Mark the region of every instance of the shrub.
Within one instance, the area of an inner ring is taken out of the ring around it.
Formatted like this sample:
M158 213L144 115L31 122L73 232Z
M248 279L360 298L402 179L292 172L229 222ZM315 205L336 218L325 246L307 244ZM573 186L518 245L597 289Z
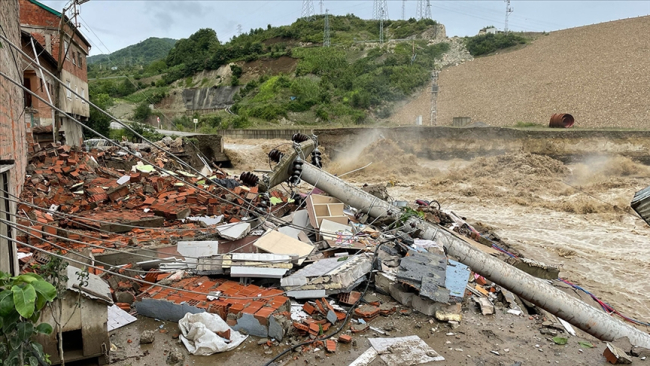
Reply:
M133 118L137 121L142 122L146 121L152 114L152 112L147 101L143 101L135 109Z
M487 34L470 37L465 39L466 46L471 55L478 56L494 52L498 50L514 46L518 44L525 44L527 39L513 33L501 34Z
M243 72L243 69L239 66L235 64L231 64L233 65L230 65L230 68L234 77L240 78Z

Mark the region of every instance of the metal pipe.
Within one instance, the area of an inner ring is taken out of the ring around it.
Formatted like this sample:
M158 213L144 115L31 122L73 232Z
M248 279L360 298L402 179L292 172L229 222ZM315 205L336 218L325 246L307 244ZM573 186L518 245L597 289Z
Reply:
M633 345L650 349L650 335L622 322L599 310L567 294L551 285L475 248L463 237L445 228L429 223L418 218L411 218L408 222L415 236L425 239L436 239L444 245L450 255L458 258L460 262L468 266L475 272L489 279L497 284L592 335L602 340L610 341L622 337L628 337ZM345 203L363 211L374 217L389 215L396 219L400 217L399 209L380 199L347 183L340 179L305 162L303 166L302 179L335 197Z

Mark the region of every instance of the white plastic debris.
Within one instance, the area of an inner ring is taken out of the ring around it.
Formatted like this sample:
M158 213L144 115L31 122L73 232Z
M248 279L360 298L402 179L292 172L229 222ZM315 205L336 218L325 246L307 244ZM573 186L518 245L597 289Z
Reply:
M231 329L223 319L217 315L208 313L203 313L193 314L187 313L178 323L181 332L180 339L191 354L198 355L208 356L213 354L232 350L241 344L247 337L236 331ZM230 339L228 340L217 335L217 332L225 332L230 330Z

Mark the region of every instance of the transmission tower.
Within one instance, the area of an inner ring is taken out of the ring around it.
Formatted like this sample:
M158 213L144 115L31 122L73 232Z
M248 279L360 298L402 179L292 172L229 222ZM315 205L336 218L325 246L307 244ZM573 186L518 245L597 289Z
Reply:
M388 7L387 0L374 0L373 5L373 19L378 20L386 20L389 18L388 11Z
M325 13L323 13L324 5L324 0L319 0L320 9L320 13L321 15Z
M403 0L402 3L402 20L405 20L405 16L406 4L406 0Z
M508 22L510 13L511 13L515 10L511 7L510 2L510 0L505 0L506 4L506 11L505 20L504 33L508 34L507 33L509 32L508 27Z
M240 35L243 33L242 26L243 25L239 24L237 26L237 34Z
M423 19L425 15L425 0L417 0L416 9L416 19L419 20Z
M384 31L383 27L384 19L384 12L382 8L380 11L381 12L379 20L380 22L380 36L379 43L382 44L383 44L384 40Z
M431 4L430 0L426 0L426 4L424 18L427 19L432 19Z
M307 20L311 20L311 17L316 14L315 13L313 0L303 0L302 5L302 12L301 14L302 18L306 18Z
M324 38L323 45L325 47L330 47L330 33L329 16L328 9L326 9L325 14Z

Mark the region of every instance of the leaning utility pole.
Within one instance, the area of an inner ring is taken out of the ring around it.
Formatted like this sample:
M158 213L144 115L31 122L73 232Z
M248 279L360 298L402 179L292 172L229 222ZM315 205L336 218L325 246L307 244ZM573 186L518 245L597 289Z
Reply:
M504 29L504 33L508 34L507 33L509 32L508 27L508 23L510 12L511 14L514 10L510 5L510 0L505 0L506 4L505 24Z
M330 47L330 31L329 18L328 9L326 9L325 14L325 23L323 47Z
M313 0L303 0L302 7L302 12L301 17L308 19L306 20L311 20L311 18L315 13Z
M650 335L614 318L609 314L593 307L551 285L548 281L537 278L483 251L483 245L476 242L442 226L427 222L415 215L405 220L403 213L399 208L372 195L311 164L301 161L299 178L346 204L357 209L359 214L366 214L370 218L379 218L392 219L395 223L404 220L402 230L416 238L428 240L435 240L437 244L443 246L447 254L489 280L575 326L599 339L609 341L627 336L632 345L639 347L650 348ZM295 145L294 150L282 156L272 172L261 179L258 187L261 192L266 192L273 187L287 180L295 170L295 162L299 155L306 156L312 153L316 146L317 136Z

